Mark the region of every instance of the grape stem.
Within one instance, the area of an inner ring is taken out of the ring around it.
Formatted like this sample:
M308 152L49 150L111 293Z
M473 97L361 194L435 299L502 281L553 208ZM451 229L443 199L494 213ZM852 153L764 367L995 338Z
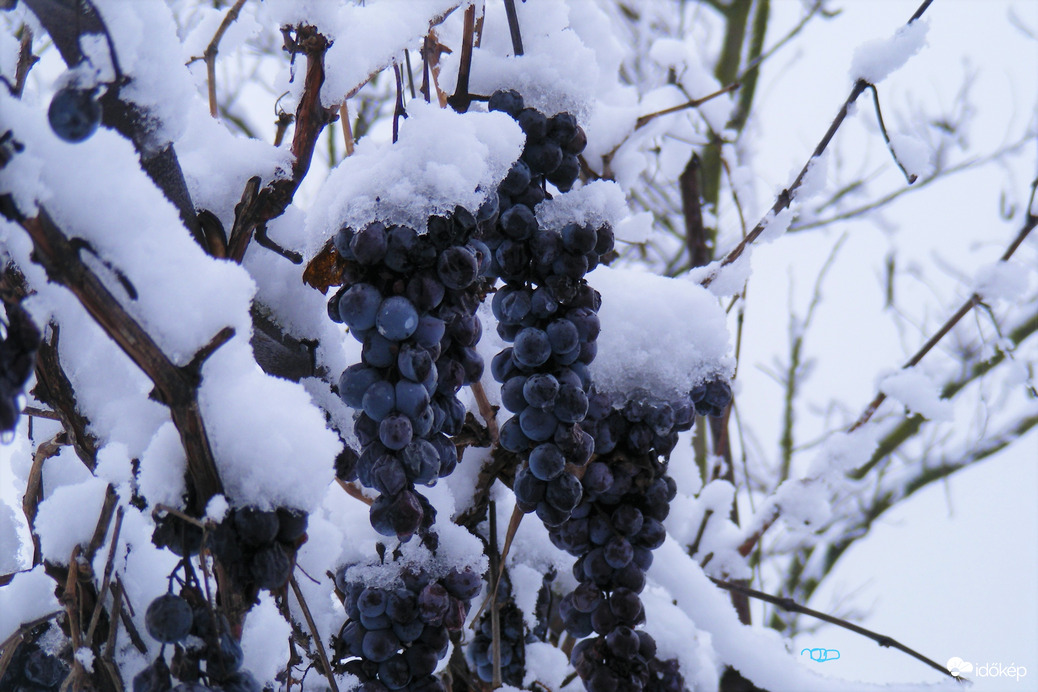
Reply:
M293 573L290 577L289 583L298 602L302 610L308 626L310 629L314 642L326 676L333 692L339 692L336 680L323 644L307 603L297 582Z

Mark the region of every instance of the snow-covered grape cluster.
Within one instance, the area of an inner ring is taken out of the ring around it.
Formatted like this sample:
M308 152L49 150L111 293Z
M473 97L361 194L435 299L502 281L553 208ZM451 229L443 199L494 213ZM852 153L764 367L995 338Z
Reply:
M670 689L657 685L665 678L680 686L660 663L654 663L656 646L652 636L637 628L646 621L639 595L645 584L645 573L652 563L652 551L661 545L667 535L662 523L676 494L676 484L667 474L667 457L676 443L678 433L691 428L698 408L691 394L674 401L663 401L644 389L633 392L617 409L608 395L592 391L590 411L584 425L596 439L596 458L588 465L582 478L583 498L566 522L548 530L553 544L578 558L572 570L579 587L562 598L559 611L567 631L576 638L585 638L574 647L571 661L590 692L618 689L621 680L631 690ZM701 411L711 413L727 405L731 393L726 382L716 380L696 388L695 396L708 391L712 400Z
M19 399L27 382L33 373L36 353L40 344L40 332L20 305L16 303L6 304L7 314L6 333L0 341L0 431L7 432L15 429L20 413Z
M380 574L377 584L354 576L349 567L343 567L336 573L336 584L342 595L348 619L333 641L337 670L357 676L364 692L405 689L420 692L444 691L442 683L432 675L440 659L447 654L450 633L463 627L472 600L482 589L482 577L469 568L453 569L437 579L422 568L402 567L394 580ZM385 571L391 570L397 563L382 566Z
M500 427L500 446L527 459L514 484L518 506L525 512L535 512L548 526L561 524L580 500L580 481L567 469L584 465L590 457L594 441L579 425L587 412L590 375L587 365L594 359L600 325L597 313L602 298L583 278L613 247L613 232L608 225L596 227L571 223L560 229L541 228L532 208L546 198L545 179L562 191L570 189L577 175L576 158L587 140L571 115L564 112L548 118L532 108L524 108L522 98L514 91L498 91L490 97L489 109L503 111L515 118L528 136L523 153L499 186L499 220L483 238L494 254L490 272L504 282L491 301L500 336L510 344L492 360L492 374L501 385L502 405L514 415Z
M405 540L433 523L434 509L413 487L417 484L429 485L452 472L459 458L450 436L460 432L466 411L456 394L462 385L479 380L484 364L475 348L483 329L475 313L482 296L481 286L490 262L488 248L474 237L478 219L460 206L451 215L430 217L426 233L402 225L387 226L374 221L357 230L345 226L335 235L334 246L345 264L344 285L329 302L329 316L347 325L352 335L363 344L362 362L346 368L339 381L339 394L346 404L358 411L353 429L363 447L354 469L347 472L345 480L355 479L381 493L370 509L371 524L379 533Z
M148 634L163 645L170 644L176 648L172 670L167 663L163 651L133 679L133 692L164 692L172 687L172 677L182 681L174 690L213 690L221 692L259 692L262 688L251 673L241 669L244 657L243 651L225 618L215 616L202 595L196 589L185 587L180 595L169 593L159 596L150 603L145 615L145 623ZM206 684L200 682L204 677Z
M208 550L221 562L230 578L252 597L261 589L278 592L288 582L294 563L296 550L304 539L309 520L307 514L295 509L260 510L254 507L244 507L233 510L205 534L199 527L172 514L167 514L158 519L152 540L159 547L167 547L178 556L187 557L198 552L204 541Z

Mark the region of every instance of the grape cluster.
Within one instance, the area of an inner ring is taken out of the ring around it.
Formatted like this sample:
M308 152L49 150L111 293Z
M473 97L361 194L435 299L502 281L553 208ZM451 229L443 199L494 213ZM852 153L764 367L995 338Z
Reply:
M358 230L345 226L335 235L334 246L346 265L344 286L329 301L329 317L348 326L351 334L362 343L362 362L348 367L339 379L339 394L346 404L358 411L353 428L363 448L354 468L345 470L345 480L356 479L381 493L371 507L371 523L380 534L405 540L433 523L434 509L413 487L417 484L429 485L452 472L458 461L457 450L449 436L459 433L464 422L465 408L456 395L462 386L480 379L484 362L475 349L483 328L475 313L483 294L484 277L491 261L488 248L474 236L478 226L477 216L458 206L450 216L430 216L425 234L401 225L387 227L375 221Z
M637 628L646 620L639 594L645 586L645 573L652 563L652 551L663 543L667 534L662 523L676 494L676 483L666 474L667 458L676 444L678 432L691 429L696 413L717 413L730 401L730 387L719 378L684 396L667 402L642 389L631 393L619 408L614 408L610 397L592 390L589 414L584 424L595 438L597 458L586 467L582 480L583 499L566 522L548 531L554 545L578 557L572 572L580 585L560 601L559 613L569 634L582 639L572 651L571 661L590 692L618 689L618 684L632 690L681 688L680 673L655 659L656 645L650 634Z
M504 112L517 121L526 136L526 143L520 160L513 167L500 186L501 195L507 195L514 203L521 203L531 208L546 197L544 190L544 181L551 182L561 193L570 190L581 170L578 157L588 143L585 133L571 114L564 112L549 117L533 108L525 107L522 96L514 90L499 90L490 96L488 110Z
M505 573L498 586L497 604L501 676L502 683L516 687L521 687L525 672L525 643L523 615L510 596L511 586ZM489 684L493 679L493 633L492 614L489 609L480 617L479 626L468 649L468 656L480 680Z
M16 649L0 680L0 690L19 692L57 692L69 674L69 668L60 657L44 650L34 641L30 641Z
M19 398L35 367L35 355L40 343L40 333L23 308L15 302L6 305L8 321L6 328L6 333L0 341L0 431L7 433L15 429L20 412Z
M500 427L500 444L506 450L526 456L527 462L513 484L519 508L526 512L535 512L547 525L556 526L564 521L581 498L580 481L568 469L588 462L595 442L579 425L586 415L591 381L588 366L596 356L601 296L583 279L613 247L613 229L571 223L560 229L540 228L532 208L549 196L544 182L551 182L561 191L569 190L578 174L577 156L587 141L572 115L563 112L548 118L534 109L524 108L522 98L514 91L497 91L490 97L489 109L503 111L515 118L528 136L522 155L499 186L497 221L482 237L492 252L491 273L504 282L491 301L500 336L510 344L492 360L492 374L501 385L502 405L514 415Z
M432 675L448 648L450 631L458 631L463 627L471 601L481 590L483 579L470 568L453 569L441 578L433 578L425 569L408 567L401 570L398 579L391 583L384 580L377 585L351 579L346 568L340 569L336 576L337 587L343 593L348 620L333 641L333 648L343 671L353 674L361 681L364 692L406 689L416 691L445 692L442 683Z
M161 548L167 548L177 555L187 558L201 550L204 539L207 548L221 563L230 578L240 585L249 597L253 597L259 589L277 591L286 585L291 575L296 550L304 541L309 519L305 511L289 508L279 508L275 510L262 510L255 507L242 507L230 511L225 519L204 534L201 528L172 514L166 514L156 520L156 527L152 535L153 544Z
M151 637L164 645L171 644L176 647L173 671L169 667L161 650L155 660L133 678L133 692L164 692L172 687L172 677L182 680L173 690L182 692L208 690L223 692L260 692L262 688L249 671L241 669L244 657L242 648L231 632L227 620L221 616L216 618L206 602L197 591L185 588L180 596L168 592L150 603L145 615L146 630ZM198 682L204 675L209 685ZM200 666L204 660L205 666L204 673Z

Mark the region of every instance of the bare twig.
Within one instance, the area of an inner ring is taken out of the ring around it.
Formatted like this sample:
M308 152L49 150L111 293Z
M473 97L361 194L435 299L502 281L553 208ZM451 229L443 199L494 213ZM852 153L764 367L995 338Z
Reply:
M88 628L86 638L88 642L92 642L96 628L100 620L104 600L109 588L113 569L115 556L121 530L124 513L124 507L119 507L117 511L114 529L105 567L101 586L99 590L95 606Z
M456 111L460 113L466 112L472 100L469 90L469 81L471 66L475 26L475 5L470 5L465 11L464 16L462 50L457 83L454 94L448 98L448 104Z
M226 13L223 19L201 57L190 59L188 65L199 60L204 60L207 80L209 84L209 114L215 118L220 113L216 101L216 55L224 35L230 27L237 19L245 0L237 0Z
M515 0L504 0L506 14L514 56L520 56L524 54L524 49L515 4Z
M79 253L55 224L45 209L41 206L37 217L16 219L34 242L34 256L47 272L50 279L67 287L77 298L94 320L108 335L154 383L163 403L168 406L186 453L190 474L195 486L196 509L201 512L210 498L222 491L197 398L198 374L173 364L154 340L124 308L101 281L79 257Z
M313 639L326 676L333 692L338 692L338 688L337 683L323 644L307 603L303 595L293 574L289 579L289 583L302 610Z
M881 110L877 88L871 83L867 83L868 89L872 92L874 105L878 123L881 133L889 151L897 165L904 175L909 185L915 182L919 178L916 174L908 172L894 149L885 125Z
M704 286L709 286L722 268L731 264L741 256L747 247L751 244L762 234L771 218L790 206L795 195L814 160L824 152L846 118L851 107L869 85L864 79L858 79L826 132L789 188L782 190L772 207L757 224L721 261L717 269L699 282ZM921 17L933 0L924 0L908 22L910 23Z
M12 95L17 98L21 97L28 74L31 69L40 59L32 53L32 48L33 34L31 28L27 25L22 25L18 32L21 34L19 44L19 55L17 64L14 84L11 90Z
M690 100L684 103L641 116L636 120L635 129L640 129L657 118L666 115L693 108L696 108L713 99L723 95L734 91L740 87L740 83L736 82L728 85L718 90L700 98Z
M320 92L325 79L324 56L330 42L313 27L304 25L295 28L294 37L285 32L287 48L292 53L304 53L308 59L303 90L297 107L292 147L293 161L291 175L273 181L255 195L250 197L249 203L236 208L235 220L228 241L228 257L240 263L253 237L265 233L266 223L281 215L291 202L296 191L309 170L316 142L325 125L332 120L332 114L321 105Z
M348 157L354 153L355 146L355 142L350 121L347 101L344 100L339 109L340 122L343 134L345 150L345 156Z
M496 418L496 408L491 405L484 389L480 381L471 383L470 388L477 403L478 409L486 424L492 446L497 447L499 439L499 431Z
M392 125L392 143L398 142L399 128L399 121L401 117L408 118L403 101L403 93L402 78L399 66L394 63L393 68L396 87L396 95Z
M919 350L903 365L901 369L907 369L916 365L947 335L956 324L977 305L981 304L982 298L974 292L963 304ZM1007 262L1035 227L1038 226L1038 216L1029 216L1026 222L1000 259ZM869 421L874 413L887 397L881 391L866 408L857 421L849 428L849 432L853 432Z
M891 647L904 652L925 663L931 667L959 681L965 681L965 679L951 673L948 669L888 636L877 633L841 619L832 616L800 605L789 598L783 598L764 593L742 585L710 577L711 581L719 587L770 603L788 611L807 615L852 631L875 641L882 647Z

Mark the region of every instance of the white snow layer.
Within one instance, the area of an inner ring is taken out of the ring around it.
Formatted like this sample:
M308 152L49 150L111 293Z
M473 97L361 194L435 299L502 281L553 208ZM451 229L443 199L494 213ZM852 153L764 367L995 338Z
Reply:
M408 109L409 117L400 123L399 140L394 144L379 144L369 139L362 139L353 154L337 166L324 182L307 217L307 254L313 256L342 225L361 226L372 221L407 225L424 232L429 215L447 213L459 205L474 212L505 175L521 152L526 137L518 126L507 114L471 112L463 114L419 102L412 102Z
M698 564L687 554L684 546L669 537L656 552L654 562L648 573L650 581L664 587L699 630L708 633L710 644L719 660L731 665L756 686L775 692L846 692L888 691L893 688L886 685L847 681L820 675L804 666L786 648L786 642L773 630L747 626L740 623L727 593L714 586L707 578ZM959 690L957 682L946 677L947 681L934 684L898 685L897 690ZM667 642L668 631L653 629L653 635L661 640L660 646L687 646L687 641Z
M634 270L599 267L589 277L589 281L602 295L602 304L599 312L602 328L598 341L598 353L590 368L597 388L603 391L624 394L638 386L663 395L676 395L713 376L729 374L733 364L728 355L729 342L724 311L711 293L691 282Z
M921 371L914 367L901 370L884 378L879 385L880 391L903 404L912 411L930 420L945 421L951 420L953 416L953 407L951 401L940 398L937 384Z
M1028 289L1033 268L1014 261L999 261L980 267L975 275L974 284L974 292L986 300L1000 300L1013 301L1021 298Z
M899 28L892 37L871 40L858 47L853 55L850 74L854 81L861 79L876 84L898 69L925 46L929 25L926 20L919 19Z
M11 582L0 591L0 641L4 641L23 624L62 608L54 595L55 583L46 573L43 565L39 565L30 571L15 574Z
M890 143L898 160L910 176L915 176L920 179L925 179L934 173L933 154L930 148L921 140L911 135L900 133L892 135Z

